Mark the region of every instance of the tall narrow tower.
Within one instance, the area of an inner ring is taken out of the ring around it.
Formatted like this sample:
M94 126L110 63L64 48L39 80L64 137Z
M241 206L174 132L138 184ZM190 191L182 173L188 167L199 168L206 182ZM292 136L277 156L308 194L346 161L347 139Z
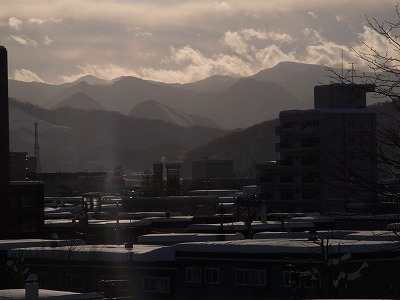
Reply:
M36 173L41 173L41 167L40 158L39 149L38 132L38 124L39 123L35 122L35 140L34 151L34 155L36 159Z
M8 72L7 51L5 47L0 45L0 157L1 161L0 182L0 192L1 198L8 194L10 182L10 174L9 151L9 115L8 92Z

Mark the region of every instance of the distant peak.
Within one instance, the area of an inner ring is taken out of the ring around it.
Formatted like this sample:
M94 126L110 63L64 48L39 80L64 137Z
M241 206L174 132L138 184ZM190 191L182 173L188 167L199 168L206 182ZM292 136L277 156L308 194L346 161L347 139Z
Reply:
M78 83L83 82L93 85L98 84L102 84L107 82L107 80L101 79L92 75L88 74L88 75L83 76L79 78L79 79L74 82Z

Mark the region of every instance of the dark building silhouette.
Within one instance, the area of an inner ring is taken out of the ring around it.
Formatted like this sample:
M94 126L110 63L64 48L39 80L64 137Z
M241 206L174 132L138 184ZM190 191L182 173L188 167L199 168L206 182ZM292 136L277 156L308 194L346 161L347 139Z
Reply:
M8 202L8 197L3 197L9 194L9 189L10 175L8 170L10 169L9 164L9 116L8 93L8 72L7 51L5 47L0 45L0 123L1 121L0 130L0 157L4 159L2 159L2 170L0 173L0 195L2 195L2 203L5 204L4 202Z
M107 172L77 172L73 173L63 172L56 172L54 173L32 173L28 175L28 178L44 182L44 194L47 196L64 196L81 195L82 193L95 192L106 192L106 186Z
M35 237L42 233L44 228L44 204L43 183L30 181L12 181L10 185L10 160L9 137L9 120L8 97L8 72L7 51L4 46L0 46L0 140L0 151L1 165L2 169L0 173L0 195L1 199L0 222L0 238Z
M27 179L27 153L25 152L10 152L10 180L15 181L23 181Z
M374 85L356 85L333 84L329 85L316 86L314 90L314 109L304 110L290 110L279 112L280 126L276 129L281 141L276 145L281 159L276 162L261 162L256 165L262 197L267 203L267 211L272 212L302 212L317 211L326 213L333 212L365 212L370 210L376 198L376 194L365 186L355 184L350 176L363 176L371 182L375 182L377 175L376 140L376 115L374 111L366 107L366 93L374 90Z
M158 162L158 163L153 164L153 175L152 190L153 196L162 196L163 192L163 172L164 166L162 162Z
M233 160L227 159L209 159L207 156L199 160L192 160L192 178L195 180L203 180L221 178L233 178Z
M166 162L165 167L167 171L167 194L170 195L175 195L179 194L180 190L180 171L181 165L178 161L173 163L167 163Z

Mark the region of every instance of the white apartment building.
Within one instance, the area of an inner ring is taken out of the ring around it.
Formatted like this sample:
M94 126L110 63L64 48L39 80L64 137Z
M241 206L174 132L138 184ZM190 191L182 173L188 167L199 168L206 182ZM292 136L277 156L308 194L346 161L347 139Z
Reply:
M280 138L280 142L275 147L281 158L276 162L261 162L256 165L260 187L269 212L363 212L368 210L376 197L374 192L367 186L376 180L377 165L376 158L376 117L374 111L366 107L366 92L375 90L372 85L354 85L332 84L330 85L316 86L314 90L314 109L306 110L289 110L280 112L280 124L276 131Z

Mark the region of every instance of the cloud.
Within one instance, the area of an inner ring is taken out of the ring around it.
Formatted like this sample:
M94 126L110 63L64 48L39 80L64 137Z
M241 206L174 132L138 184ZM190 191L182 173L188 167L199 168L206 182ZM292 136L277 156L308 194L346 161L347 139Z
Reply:
M317 19L318 18L316 14L317 13L311 12L313 11L309 11L306 13L315 19Z
M63 82L71 82L75 81L80 78L87 75L92 75L99 78L107 80L111 80L123 76L133 76L138 77L137 73L133 71L114 64L105 64L101 65L91 64L86 64L82 66L78 66L80 73L75 74L71 75L61 75L60 78Z
M28 23L41 25L43 24L47 21L46 20L35 18L31 18L27 21L30 22Z
M13 79L15 80L27 82L44 82L37 74L29 70L25 69L20 69L15 71L14 72Z
M46 45L51 45L54 41L51 39L46 35L44 38L43 44L44 43Z
M240 32L246 40L250 40L252 38L256 38L262 40L269 40L283 42L289 43L294 41L294 38L290 35L286 33L279 33L272 31L268 32L264 30L256 30L251 28L249 29L242 29Z
M345 0L329 1L289 0L285 1L277 0L226 0L200 1L182 0L131 1L61 0L54 1L42 0L20 0L16 1L3 1L0 18L9 22L1 35L9 37L7 47L13 54L10 59L10 70L22 67L36 72L49 81L59 78L69 79L94 71L98 77L120 77L122 71L148 78L164 78L168 81L186 82L216 74L239 76L251 75L282 60L315 63L335 63L341 56L341 49L349 50L351 42L361 47L361 40L382 47L379 40L362 27L365 22L365 14L383 21L394 14L396 7L384 6L377 0L367 0L361 9L352 1ZM41 48L33 54L35 59L26 55L26 46ZM109 70L111 75L105 74L104 70ZM354 61L348 54L347 60ZM48 68L49 61L53 67Z
M261 65L260 64L260 69L273 67L277 64L282 61L296 61L299 59L298 58L294 52L285 53L285 52L280 49L277 45L270 45L272 46L268 46L263 49L259 50L255 55L255 56L257 60Z
M247 54L248 50L248 46L246 44L243 40L243 39L238 32L233 32L229 31L224 34L223 40L224 44L228 46L236 53L240 55L248 57Z
M321 35L319 31L311 28L304 28L302 31L302 32L309 41L310 42L316 44L325 42L325 40Z
M178 64L183 64L188 62L194 64L199 65L203 64L206 60L206 57L199 51L194 49L189 45L187 45L179 49L177 49L171 45L170 50L170 55L169 57L164 59L163 62L166 63L170 61L172 61Z
M310 45L306 47L307 52L307 56L305 62L316 64L336 67L340 65L342 59L341 55L342 51L349 53L349 49L345 46L336 44L332 42L325 41L325 42L318 44L314 45Z
M367 26L363 26L363 32L358 34L360 41L358 44L353 44L352 47L353 50L358 53L362 56L366 57L371 55L374 56L376 55L375 51L381 55L390 58L395 58L392 65L398 68L398 56L399 54L395 47L391 44L390 44L386 38ZM367 67L366 61L358 57L357 56L357 63ZM390 63L390 60L384 63Z
M19 31L21 30L21 26L23 22L20 20L14 17L10 17L8 20L8 24L10 28L17 30L15 31Z
M187 45L177 49L173 47L170 48L170 56L164 60L164 63L173 62L184 66L179 69L159 69L142 67L138 73L142 78L172 83L175 82L186 83L200 80L215 74L237 77L249 76L253 74L253 68L251 63L236 55L229 55L221 53L212 55L208 57L199 51L194 49L191 46Z
M219 11L230 11L231 9L229 5L224 1L220 2L216 2L216 1L214 2L216 10Z
M343 15L338 15L335 17L338 22L345 22L347 18L346 16L342 14Z
M28 21L28 23L33 24L42 25L46 23L54 23L58 24L62 23L62 19L60 18L51 18L47 19L33 18L29 18Z
M163 60L163 64L169 64L167 68L140 68L138 75L145 79L151 79L166 82L193 82L215 74L237 77L249 76L263 69L272 67L282 61L291 61L325 65L335 67L341 66L341 52L345 53L345 63L356 62L349 47L327 40L319 31L309 28L304 28L297 39L304 44L294 43L281 48L281 42L291 42L295 40L291 35L284 33L268 32L264 30L243 29L236 32L228 31L223 35L222 43L229 46L235 53L230 55L222 52L208 55L188 45L181 48L171 47L169 56ZM252 43L253 39L265 42L261 45ZM365 34L364 41L368 39L368 34ZM170 63L181 66L177 68Z
M137 37L146 36L153 36L152 32L148 31L144 31L144 32L140 30L140 28L136 26L137 27L127 27L126 31L130 33L131 33L135 34L133 35Z
M16 36L12 35L9 37L18 43L22 45L37 47L37 42L31 39L24 35L22 36Z
M140 66L134 70L114 64L87 64L77 67L81 71L73 75L64 75L59 78L66 82L74 81L83 76L90 74L108 80L123 76L129 75L151 80L166 82L178 82L183 83L197 81L216 74L237 77L249 76L263 69L272 67L282 61L293 61L317 64L336 65L341 64L341 49L350 52L348 48L326 40L319 31L306 27L298 39L304 42L304 51L302 52L298 43L292 43L295 39L290 34L263 30L257 30L249 28L233 32L229 30L223 34L221 41L223 45L227 45L234 52L230 54L222 52L208 54L189 45L178 48L170 46L168 55L163 58L161 63L165 67L158 67ZM280 46L284 41L287 47ZM260 42L255 44L254 40Z

